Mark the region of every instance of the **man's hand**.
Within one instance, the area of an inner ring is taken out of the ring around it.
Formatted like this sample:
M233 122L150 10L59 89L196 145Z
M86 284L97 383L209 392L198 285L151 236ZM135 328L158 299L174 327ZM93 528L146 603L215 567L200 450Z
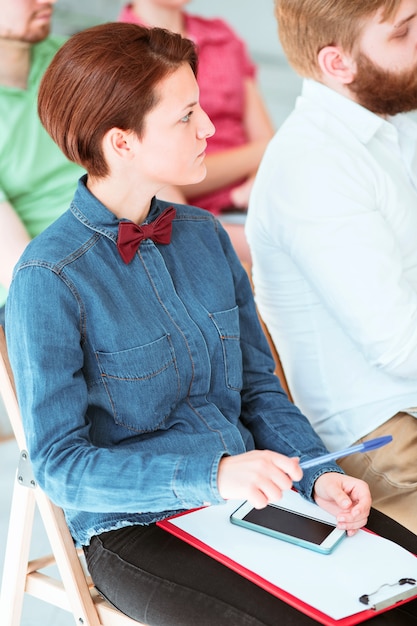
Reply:
M366 524L371 505L371 497L368 485L364 481L342 474L334 472L330 472L322 475L316 480L313 496L317 504L337 518L337 528L346 530L348 535L352 536L362 527Z

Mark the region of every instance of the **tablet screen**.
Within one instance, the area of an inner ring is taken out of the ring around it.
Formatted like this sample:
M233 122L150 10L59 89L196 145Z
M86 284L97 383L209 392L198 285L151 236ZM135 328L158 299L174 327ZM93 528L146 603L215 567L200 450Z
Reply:
M289 511L269 505L262 509L253 509L243 517L243 519L254 524L297 538L303 539L315 544L320 545L334 529L335 527L322 521L317 520Z

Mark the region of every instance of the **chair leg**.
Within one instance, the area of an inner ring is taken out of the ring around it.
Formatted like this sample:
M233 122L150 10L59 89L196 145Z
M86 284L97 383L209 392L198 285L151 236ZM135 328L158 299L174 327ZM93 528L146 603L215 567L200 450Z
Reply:
M23 487L16 482L13 494L7 541L0 600L0 613L3 626L20 626L27 569L34 517L35 503L35 493L33 489Z
M48 530L48 536L59 572L69 601L69 605L77 624L82 624L90 626L100 626L100 621L86 579L85 574L64 517L63 511L54 505L40 489L36 495L37 504L45 526Z

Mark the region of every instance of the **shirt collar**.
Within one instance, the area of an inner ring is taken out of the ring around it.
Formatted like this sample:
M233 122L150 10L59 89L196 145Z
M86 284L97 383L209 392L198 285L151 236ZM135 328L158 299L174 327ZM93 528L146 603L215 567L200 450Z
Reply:
M85 224L88 228L101 233L113 239L117 236L118 227L121 220L94 196L86 186L87 178L86 174L79 179L77 188L70 209L76 218ZM151 202L149 212L144 223L152 222L164 210L160 206L155 196Z
M199 46L199 47L210 44L219 46L230 40L230 31L224 27L224 23L219 19L213 18L209 19L187 13L184 13L186 36Z
M350 131L356 136L361 143L366 144L381 130L392 135L393 128L391 123L350 99L342 95L321 83L308 79L303 81L302 92L302 97L311 102L317 103L320 108L326 110L330 115L338 118L344 125L349 127Z

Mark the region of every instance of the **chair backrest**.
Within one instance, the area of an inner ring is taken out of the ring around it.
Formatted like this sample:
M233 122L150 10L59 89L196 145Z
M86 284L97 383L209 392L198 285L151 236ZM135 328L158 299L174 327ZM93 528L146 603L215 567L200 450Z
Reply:
M19 626L23 602L25 593L38 598L72 613L76 624L86 626L138 626L138 622L131 619L112 607L97 593L87 572L81 551L76 550L62 510L53 504L36 483L31 472L30 462L26 447L25 436L14 385L13 375L9 361L3 329L0 325L0 390L20 451L20 458L11 509L0 599L0 613L2 626ZM44 527L52 549L52 554L29 560L29 551L31 544L35 506L38 507ZM43 570L51 564L57 564L59 578L46 573Z
M293 401L292 397L282 364L279 355L277 348L273 341L268 329L259 312L257 310L259 320L264 333L267 340L273 357L275 362L275 373L278 377L280 381L281 385L286 393L290 401ZM251 285L253 294L254 292L254 287L252 277L251 267L247 263L242 263L248 275Z

